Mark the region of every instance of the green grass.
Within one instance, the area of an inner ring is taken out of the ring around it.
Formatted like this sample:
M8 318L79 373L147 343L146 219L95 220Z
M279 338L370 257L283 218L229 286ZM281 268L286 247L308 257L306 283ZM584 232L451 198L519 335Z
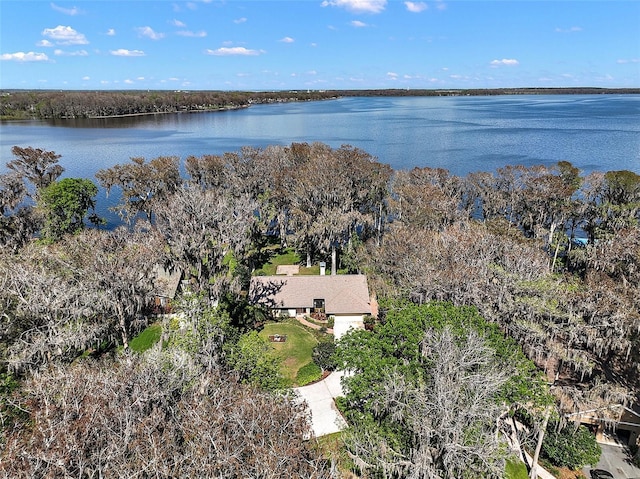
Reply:
M315 335L295 320L286 320L286 321L266 324L259 335L267 340L270 335L278 334L287 336L287 341L280 343L274 342L270 343L278 353L282 360L282 374L291 385L297 386L297 376L300 369L312 361L312 353L313 349L318 342Z
M506 461L505 472L505 479L528 479L528 475L526 465L520 461L516 459L510 459Z
M156 323L149 326L141 332L129 342L130 349L137 352L143 352L149 349L160 340L162 332L162 326Z
M276 274L277 266L282 265L294 265L300 263L300 256L291 249L287 249L282 252L274 256L257 271L260 275L266 275L268 276Z
M316 264L316 265L309 267L300 267L299 274L302 275L319 275L320 273L320 266Z

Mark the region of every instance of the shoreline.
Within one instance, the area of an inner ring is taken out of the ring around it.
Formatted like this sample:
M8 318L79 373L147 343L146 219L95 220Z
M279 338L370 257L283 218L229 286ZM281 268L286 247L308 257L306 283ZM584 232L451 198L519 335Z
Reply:
M156 115L191 113L203 113L214 112L233 111L248 108L252 105L242 105L238 106L234 106L213 108L204 109L184 110L169 111L147 112L123 114L111 115L104 115L80 117L69 117L55 118L64 120L75 119L102 119L121 118ZM41 118L45 120L49 120L53 118ZM40 118L32 118L35 119L42 119Z

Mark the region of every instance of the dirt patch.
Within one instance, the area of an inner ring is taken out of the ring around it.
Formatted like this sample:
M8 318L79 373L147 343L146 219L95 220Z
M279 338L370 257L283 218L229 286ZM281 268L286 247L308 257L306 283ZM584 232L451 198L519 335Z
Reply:
M584 479L586 476L580 471L576 471L570 470L566 468L558 468L559 474L558 478L561 479Z
M295 275L299 274L300 269L299 265L278 265L276 269L276 275Z
M290 369L297 364L297 359L295 358L288 358L283 361L284 366L285 366L289 369Z

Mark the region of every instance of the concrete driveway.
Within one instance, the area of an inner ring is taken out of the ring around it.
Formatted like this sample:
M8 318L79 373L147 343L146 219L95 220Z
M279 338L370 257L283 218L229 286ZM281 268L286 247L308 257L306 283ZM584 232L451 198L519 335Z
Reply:
M640 469L631 463L631 457L628 448L620 445L612 444L606 444L600 443L602 450L602 454L599 463L593 468L603 469L612 473L615 479L640 479ZM589 472L591 468L585 468L583 471L587 478L590 478Z
M334 398L343 395L340 381L344 373L339 371L334 371L322 381L306 386L293 389L299 394L301 399L306 401L311 413L312 425L312 429L316 437L319 437L341 431L347 427L347 423L337 409L335 405Z

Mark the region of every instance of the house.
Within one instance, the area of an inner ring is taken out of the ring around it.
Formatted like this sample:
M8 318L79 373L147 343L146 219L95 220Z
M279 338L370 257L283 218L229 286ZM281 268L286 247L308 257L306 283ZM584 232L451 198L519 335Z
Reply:
M154 265L154 282L156 292L153 305L156 311L163 313L168 313L171 309L171 302L175 297L182 278L182 274L180 270L168 270L160 265Z
M311 276L296 275L292 276L260 276L251 278L250 296L252 304L260 304L270 308L275 315L285 315L291 317L299 315L309 315L313 313L322 313L334 318L334 335L338 340L349 328L363 328L363 316L372 314L372 306L367 283L366 275L317 275Z
M577 412L566 416L567 418L595 428L596 440L602 440L606 431L614 431L618 437L631 446L635 446L640 436L640 413L632 408L619 404L616 404L605 407Z

